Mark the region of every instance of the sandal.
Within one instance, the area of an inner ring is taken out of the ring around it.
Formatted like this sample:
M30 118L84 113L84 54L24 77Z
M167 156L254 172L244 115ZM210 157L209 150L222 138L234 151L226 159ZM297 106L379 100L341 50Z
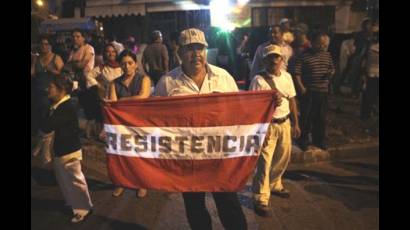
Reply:
M71 223L79 223L83 221L88 217L89 217L92 212L92 208L87 214L83 215L78 214L78 213L73 215L72 220L71 218Z

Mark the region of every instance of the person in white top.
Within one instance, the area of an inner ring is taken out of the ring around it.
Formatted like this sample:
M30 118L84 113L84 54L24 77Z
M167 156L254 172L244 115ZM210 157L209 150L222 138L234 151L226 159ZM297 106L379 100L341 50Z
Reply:
M289 191L284 188L282 182L282 176L286 169L290 159L292 144L291 133L295 138L299 137L301 132L299 127L297 107L295 98L296 94L295 89L291 75L282 69L283 60L281 47L274 45L269 45L263 49L263 62L265 66L265 70L258 73L252 81L250 86L250 90L269 90L276 89L282 97L280 105L276 107L271 123L268 129L258 162L256 175L253 180L254 204L255 213L261 216L270 216L269 199L271 193L285 198L289 197ZM291 118L293 125L290 124L289 118Z
M104 63L94 68L87 76L87 85L86 85L88 89L94 86L97 86L99 90L99 95L103 98L108 98L109 94L108 90L108 86L110 82L122 75L122 70L120 65L117 60L118 53L115 48L112 44L107 44L104 49Z
M94 48L90 45L86 43L85 38L85 33L82 31L77 29L73 31L72 36L74 44L73 50L71 51L66 68L70 69L75 74L75 88L79 87L78 88L77 93L79 102L82 107L87 121L85 126L87 131L87 129L92 126L94 113L92 109L91 100L90 102L91 97L89 92L86 88L86 77L90 71L94 68L95 56ZM86 136L87 138L90 136Z
M83 76L87 76L88 72L92 70L94 67L94 57L95 55L94 48L90 45L85 42L84 32L83 32L79 30L74 30L72 34L72 36L74 44L74 48L71 52L67 64L71 65L73 71L78 72L78 71L82 72Z
M94 137L98 138L102 130L103 120L101 105L101 101L104 99L108 99L109 95L109 84L115 79L122 75L122 70L119 64L116 60L118 54L115 48L112 44L107 44L104 48L104 63L96 67L87 74L86 81L86 87L90 92L90 96L93 103L89 103L89 108L92 112L93 115L90 124L86 126L86 136L90 136L94 135Z
M206 63L206 47L208 46L203 32L197 29L191 28L181 32L179 39L180 47L178 53L182 61L181 66L176 68L162 76L158 82L155 89L155 95L160 96L169 96L212 93L217 92L237 92L238 88L232 76L225 70L215 66ZM245 217L238 199L237 193L233 192L219 192L212 193L218 210L218 214L225 229L239 229L237 230L247 229L247 225ZM205 204L205 192L184 192L183 196L187 218L190 225L191 229L202 229L206 227L212 226L211 219Z
M251 81L252 80L256 74L264 69L263 58L262 56L263 50L266 46L273 44L275 44L281 47L281 49L283 60L283 64L281 65L281 69L285 71L287 71L288 62L291 57L292 57L293 53L293 51L291 47L283 41L283 33L281 27L278 25L272 25L269 30L270 36L270 40L261 44L258 46L254 56L249 77Z

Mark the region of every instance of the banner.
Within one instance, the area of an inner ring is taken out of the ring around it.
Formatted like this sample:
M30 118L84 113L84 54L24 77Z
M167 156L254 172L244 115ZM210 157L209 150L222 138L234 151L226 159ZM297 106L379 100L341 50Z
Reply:
M114 184L130 188L141 188L178 192L203 191L216 192L241 190L254 170L264 138L274 111L274 91L250 91L252 92L227 93L166 97L156 97L131 101L121 101L109 104L104 107L104 113L105 121L104 128L107 134L107 154L108 174Z

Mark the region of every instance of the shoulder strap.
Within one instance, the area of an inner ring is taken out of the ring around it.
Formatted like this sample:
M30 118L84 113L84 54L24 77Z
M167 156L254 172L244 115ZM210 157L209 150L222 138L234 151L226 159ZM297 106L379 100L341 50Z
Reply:
M267 72L265 71L263 71L259 73L269 85L271 88L272 89L277 89L275 84L272 78L268 76Z
M276 87L276 85L272 78L270 77L269 76L266 71L261 71L263 72L257 73L262 76L263 76L264 80L268 83L272 90L273 90L273 89L278 91L279 95L283 96L282 97L287 99L288 101L289 99L289 98L283 95Z

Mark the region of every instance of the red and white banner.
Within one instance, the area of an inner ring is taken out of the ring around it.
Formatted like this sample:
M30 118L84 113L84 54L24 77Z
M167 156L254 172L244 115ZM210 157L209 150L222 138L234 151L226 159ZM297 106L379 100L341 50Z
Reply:
M262 144L274 110L273 97L274 91L252 91L254 92L225 93L168 97L157 97L132 101L123 101L112 103L104 107L105 124L104 128L107 134L107 154L108 174L114 184L130 188L142 188L169 191L187 192L192 191L238 191L245 185L248 178L255 168L260 148Z

